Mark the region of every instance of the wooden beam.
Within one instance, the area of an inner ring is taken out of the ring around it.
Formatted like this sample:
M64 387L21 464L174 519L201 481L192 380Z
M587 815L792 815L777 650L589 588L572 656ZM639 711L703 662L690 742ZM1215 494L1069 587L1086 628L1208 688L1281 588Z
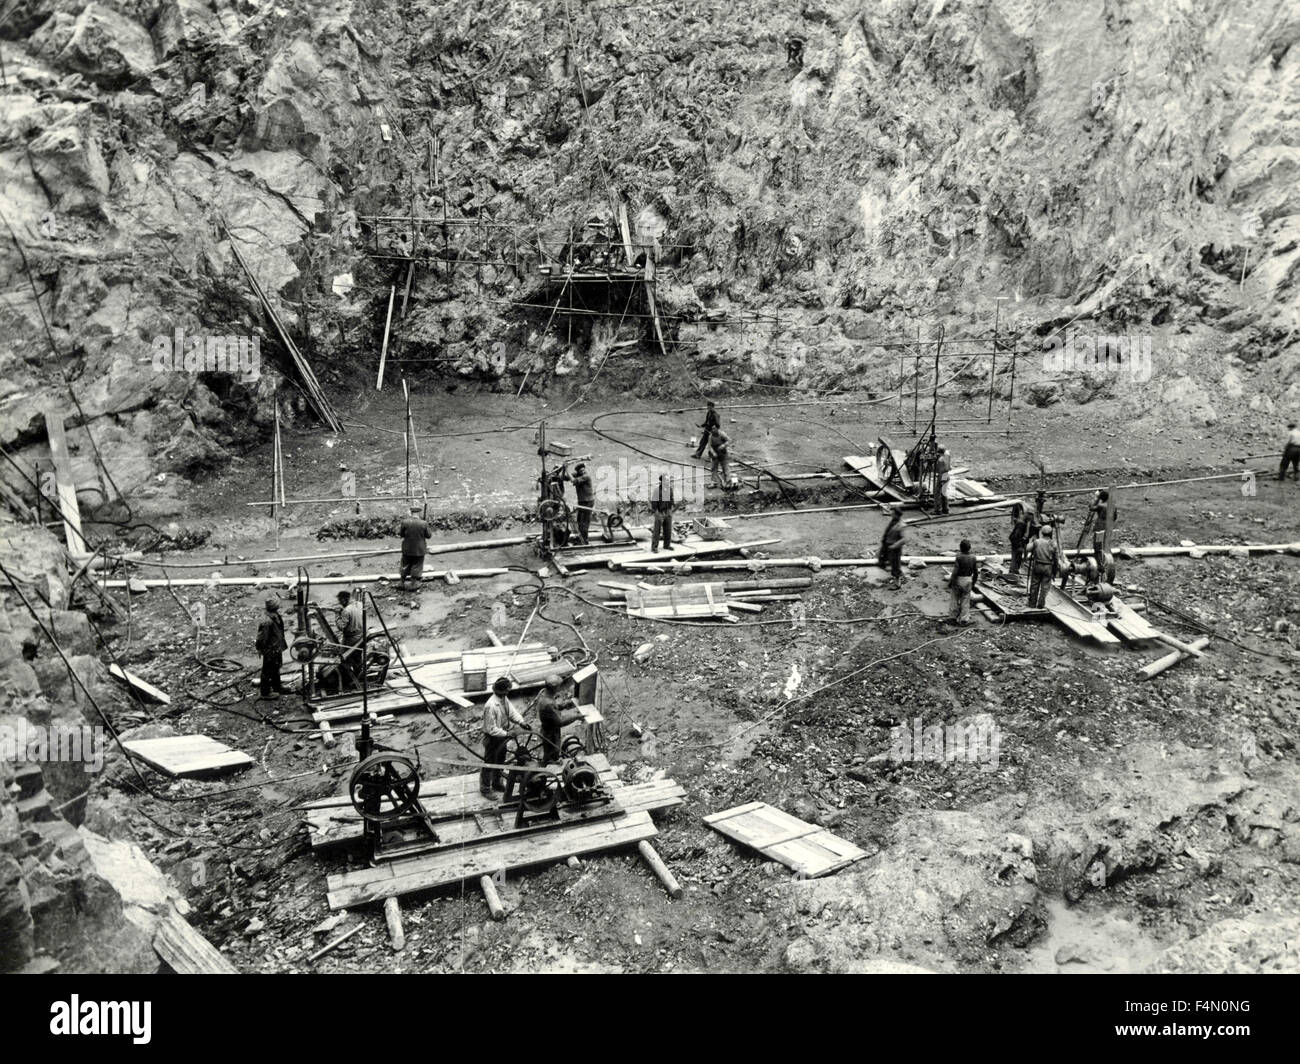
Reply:
M1139 677L1144 680L1150 679L1172 667L1181 661L1188 659L1191 655L1185 654L1179 649L1154 661L1138 670ZM1202 651L1209 645L1210 639L1206 637L1202 637L1189 644L1189 648L1194 648L1198 651Z
M683 890L671 871L648 841L642 840L638 844L638 851L646 863L663 885L673 899L682 898Z
M504 920L506 916L506 911L497 891L492 876L484 875L479 878L479 883L493 920L498 921Z
M387 310L386 319L376 385L376 390L382 390L387 354L395 294L395 286L390 286L390 293Z
M44 414L49 446L54 466L59 507L64 524L65 536L68 551L76 557L90 552L90 548L82 533L79 507L69 450L66 439L63 416L52 409L47 409Z
M400 905L396 896L385 899L383 907L386 923L390 938L390 944L394 951L402 951L406 943L404 931L401 920Z

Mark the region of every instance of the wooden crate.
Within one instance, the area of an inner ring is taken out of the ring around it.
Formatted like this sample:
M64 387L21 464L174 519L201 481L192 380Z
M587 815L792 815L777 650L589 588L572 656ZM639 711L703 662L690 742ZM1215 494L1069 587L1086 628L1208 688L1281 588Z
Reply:
M696 533L703 539L707 541L723 541L731 530L724 520L705 516L705 517L692 519Z

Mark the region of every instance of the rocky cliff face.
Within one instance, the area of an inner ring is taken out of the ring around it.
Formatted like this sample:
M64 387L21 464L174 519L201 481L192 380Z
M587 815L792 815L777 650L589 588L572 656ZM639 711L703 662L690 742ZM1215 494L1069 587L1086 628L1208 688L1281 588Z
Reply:
M1027 345L1056 325L1144 331L1166 355L1157 386L1180 417L1234 392L1220 386L1225 351L1259 377L1253 389L1300 398L1294 375L1300 250L1300 15L1277 0L1083 0L902 0L782 4L432 3L415 9L389 1L269 4L246 0L21 0L0 25L6 73L0 104L0 198L8 228L0 236L0 443L19 450L43 445L38 406L49 401L89 424L114 473L99 493L165 508L175 489L265 431L283 354L230 250L233 238L288 328L335 394L374 363L389 289L404 277L365 258L358 216L381 213L493 219L539 229L548 242L623 203L638 235L690 246L659 279L663 311L695 319L775 313L777 325L672 325L696 374L735 381L890 388L895 361L872 341L947 326L951 333L987 332L995 303ZM420 273L397 342L408 357L444 360L435 372L534 381L598 365L620 334L611 321L562 332L507 301L538 296L537 276L490 266ZM261 375L159 368L155 354L185 336L258 338ZM648 364L664 361L641 323L624 324ZM74 460L92 481L90 441L73 431Z

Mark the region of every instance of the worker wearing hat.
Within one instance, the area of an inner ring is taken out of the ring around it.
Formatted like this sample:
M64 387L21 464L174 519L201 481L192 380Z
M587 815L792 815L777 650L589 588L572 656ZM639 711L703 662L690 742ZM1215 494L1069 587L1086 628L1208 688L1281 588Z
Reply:
M1029 560L1031 564L1028 603L1030 607L1041 609L1045 608L1046 597L1052 578L1058 568L1057 550L1051 525L1045 525L1030 547Z
M485 704L482 723L484 747L484 761L489 764L500 765L504 763L508 738L512 730L527 730L527 725L508 697L511 686L510 679L501 676L493 684L493 694ZM494 792L505 790L502 770L483 768L480 772L480 792L486 797L495 798Z
M283 691L280 676L283 652L287 647L284 631L284 624L279 612L279 604L273 599L268 599L265 604L265 615L258 629L255 646L261 657L261 666L259 688L261 699L276 699Z
M564 681L557 673L546 676L544 688L536 700L540 721L540 729L543 742L544 757L547 763L559 760L561 755L562 730L565 725L579 721L582 715L578 710L576 700L571 697L560 698L559 693Z
M418 590L422 577L422 573L427 549L426 542L430 537L430 530L426 521L420 516L421 508L413 505L408 516L400 524L401 548L401 562L399 574L399 587L403 590Z

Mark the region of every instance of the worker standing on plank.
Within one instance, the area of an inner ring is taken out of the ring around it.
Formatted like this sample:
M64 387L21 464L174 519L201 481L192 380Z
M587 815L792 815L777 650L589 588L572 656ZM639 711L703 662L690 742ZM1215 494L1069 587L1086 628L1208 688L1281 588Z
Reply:
M420 584L427 549L426 542L430 537L429 525L420 515L420 507L411 507L409 516L402 521L400 531L402 542L399 587L404 590L417 590Z
M949 621L964 626L974 623L969 616L973 592L977 584L978 570L976 557L972 552L972 544L968 539L962 539L949 581L950 599Z
M651 490L650 505L653 515L652 541L651 552L657 553L661 539L666 550L672 548L672 515L675 503L673 486L667 474L661 474L656 484Z
M587 472L585 463L577 463L572 479L576 494L577 510L576 522L580 541L585 545L589 542L589 530L595 502L593 479Z
M1099 566L1103 566L1103 554L1106 553L1105 544L1107 528L1107 512L1109 504L1109 491L1103 489L1096 493L1090 512L1093 534L1093 552ZM1111 513L1111 526L1117 521L1117 510Z
M1029 560L1031 565L1028 604L1032 607L1040 609L1044 608L1048 589L1057 567L1057 553L1051 525L1042 527L1039 535L1032 543Z
M713 485L723 490L729 490L731 483L731 478L729 462L729 449L730 437L719 427L714 428L710 437L710 443L712 460L711 473L711 481Z
M581 719L576 700L571 697L560 697L559 691L564 680L557 674L551 674L546 677L544 690L540 693L536 701L539 716L545 763L561 760L562 727Z
M937 488L937 512L942 515L949 514L949 494L951 478L951 457L947 447L940 447L935 464Z
M490 764L502 765L506 754L507 741L512 730L527 730L527 725L508 697L511 686L510 680L501 676L493 683L493 693L484 706L482 725L484 746L484 761ZM480 769L480 793L489 798L495 797L494 792L505 790L501 769L485 768Z
M1031 537L1032 513L1020 502L1014 504L1011 514L1012 524L1010 535L1010 546L1011 556L1009 574L1018 577L1024 560L1027 546Z
M697 459L702 457L705 450L714 431L720 429L720 420L714 401L708 401L704 422L699 427L703 430L694 454Z
M261 657L261 666L259 686L261 699L276 699L283 693L280 675L283 651L288 647L284 632L284 623L279 613L278 603L273 599L268 599L265 604L265 615L258 629L255 646Z
M1286 478L1288 467L1292 470L1293 478L1300 482L1300 429L1294 421L1288 424L1288 433L1285 443L1277 480L1282 481Z
M340 606L338 619L340 647L340 674L343 690L359 689L362 684L362 651L363 627L360 603L352 601L350 592L342 589L337 596Z
M878 561L881 566L889 568L893 579L889 589L900 590L902 581L902 566L901 561L905 537L902 511L901 508L894 508L892 516L883 536Z

